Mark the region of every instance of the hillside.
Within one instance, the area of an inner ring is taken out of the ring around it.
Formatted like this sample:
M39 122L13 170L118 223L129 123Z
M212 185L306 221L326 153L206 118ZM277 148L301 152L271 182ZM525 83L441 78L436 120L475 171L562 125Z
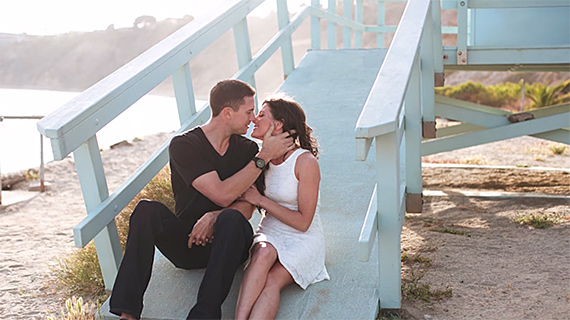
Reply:
M73 91L81 91L92 85L191 21L193 17L187 16L182 19L170 19L159 21L150 16L143 16L136 19L131 28L115 29L112 24L107 30L84 33L76 32L53 36L40 36L0 34L0 87ZM191 61L191 69L195 91L198 98L205 99L211 86L220 79L230 77L237 72L237 65L233 35L230 30ZM526 73L504 72L449 72L446 76L446 85L455 85L469 80L490 84L508 81L517 82L523 77L527 83L537 82L556 83L570 78L569 73ZM256 74L257 90L263 96L272 92L279 86L282 78L281 58L279 52ZM272 15L267 18L248 18L252 50L255 54L277 31L276 18ZM295 60L297 64L310 46L310 32L307 20L293 36ZM403 9L401 2L387 5L387 24L397 24ZM169 78L152 93L173 96L173 90ZM365 10L364 22L371 25L375 22L376 10L372 6ZM363 38L364 47L374 47L376 40L374 34L365 34ZM445 10L442 15L447 24L454 24L455 13L451 10ZM453 45L454 37L445 36L444 44ZM339 27L337 47L341 45L341 32ZM387 35L386 44L390 41L391 35ZM325 31L326 27L324 23L321 28ZM323 42L327 32L323 32Z

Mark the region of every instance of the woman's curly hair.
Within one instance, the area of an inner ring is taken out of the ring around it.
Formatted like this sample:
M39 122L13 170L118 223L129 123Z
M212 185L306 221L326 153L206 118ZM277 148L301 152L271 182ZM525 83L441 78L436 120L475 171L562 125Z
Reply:
M319 153L317 140L310 135L313 131L306 123L306 117L304 112L300 105L291 99L284 97L273 97L265 100L262 104L267 104L274 120L283 122L283 132L295 130L296 132L292 135L295 140L295 144L299 147L310 151L317 159Z

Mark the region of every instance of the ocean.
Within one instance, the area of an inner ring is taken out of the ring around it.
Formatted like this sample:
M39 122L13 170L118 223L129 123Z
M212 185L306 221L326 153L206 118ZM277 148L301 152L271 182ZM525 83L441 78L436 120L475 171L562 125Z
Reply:
M161 132L171 132L177 130L180 126L175 98L169 97L146 95L96 134L100 149L107 149L112 145L123 140L130 140ZM40 167L40 134L37 128L37 120L5 119L0 124L0 173L5 174L22 170ZM42 90L0 89L0 116L44 116L54 111L80 93L74 92L66 92ZM52 151L49 139L43 137L44 145L44 162L53 161ZM205 105L205 101L197 101L196 105L199 109Z

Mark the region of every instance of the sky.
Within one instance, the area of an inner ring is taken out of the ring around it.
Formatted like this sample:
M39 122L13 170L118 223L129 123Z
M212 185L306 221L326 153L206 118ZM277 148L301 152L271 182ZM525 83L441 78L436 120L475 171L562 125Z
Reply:
M114 24L116 28L131 27L136 18L143 15L152 15L159 21L169 18L181 18L186 15L199 16L225 0L99 0L95 1L75 0L3 0L0 6L0 33L10 33L17 34L26 33L30 35L51 35L64 33L72 31L84 31L105 30L109 25ZM251 14L259 16L265 15L275 7L275 0L267 0ZM310 3L310 0L288 0L288 8L292 11L304 3Z

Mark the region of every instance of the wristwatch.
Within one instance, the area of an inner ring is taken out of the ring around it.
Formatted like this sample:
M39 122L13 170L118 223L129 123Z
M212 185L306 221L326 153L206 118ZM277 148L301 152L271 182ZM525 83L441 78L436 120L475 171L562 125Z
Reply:
M262 170L264 169L266 165L265 160L262 160L264 159L258 157L254 157L253 160L257 168L261 169Z

